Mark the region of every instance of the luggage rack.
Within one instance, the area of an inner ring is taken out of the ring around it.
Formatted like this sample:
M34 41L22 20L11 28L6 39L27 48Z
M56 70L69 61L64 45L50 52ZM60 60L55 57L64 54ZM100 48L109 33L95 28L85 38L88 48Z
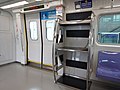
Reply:
M60 22L60 25L70 25L79 24L83 25L86 24L90 24L91 20L85 20L83 21L79 20L76 20L72 21L66 21L62 22L64 21Z
M52 53L53 61L53 66L54 78L54 82L56 83L60 83L71 86L77 88L81 89L82 90L89 90L92 82L90 80L90 74L92 71L90 68L90 62L91 58L90 51L90 46L88 42L88 47L68 47L60 46L59 48L57 44L56 46L57 42L56 44L57 35L60 35L58 34L59 32L59 28L58 30L57 26L60 25L60 21L58 18L56 26L54 33L53 46L53 55ZM86 52L88 53L88 57L87 62L81 61L70 60L68 59L61 61L61 65L58 65L58 59L60 55L63 55L59 53L61 52L62 53L70 52L74 53L75 56L76 54L76 52ZM66 66L71 67L77 68L79 69L86 70L87 74L86 72L86 78L81 77L73 75L67 75L65 72L65 68ZM58 72L58 71L62 70L63 68L63 75L59 75ZM90 43L91 34L89 37L89 41Z
M76 52L83 51L84 52L88 51L88 48L76 47L60 47L56 49L59 51L65 51Z

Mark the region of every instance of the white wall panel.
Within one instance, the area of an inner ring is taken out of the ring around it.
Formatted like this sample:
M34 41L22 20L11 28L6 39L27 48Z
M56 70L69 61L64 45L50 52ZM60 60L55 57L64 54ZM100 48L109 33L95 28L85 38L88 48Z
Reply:
M15 43L14 32L13 19L11 14L5 11L2 11L1 9L0 14L0 65L12 62L16 61L15 60Z
M93 9L97 9L107 6L111 5L111 0L93 0Z
M12 37L11 33L0 33L0 61L12 60L13 56L13 49L12 45L13 45Z
M120 0L114 0L114 5L120 5Z
M88 10L90 9L85 9L75 10L75 7L74 2L79 0L64 0L65 4L65 10L66 12L70 12L81 11ZM111 4L111 0L93 0L92 6L93 5L92 9L99 9L106 6L110 6ZM114 5L116 5L120 4L120 0L114 0Z
M4 16L0 16L0 31L7 30L11 30L9 29L10 27L10 22L9 17Z

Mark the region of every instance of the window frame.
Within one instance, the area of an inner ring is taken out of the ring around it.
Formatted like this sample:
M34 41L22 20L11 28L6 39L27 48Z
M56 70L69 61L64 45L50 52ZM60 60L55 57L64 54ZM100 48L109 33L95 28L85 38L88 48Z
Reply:
M110 45L115 46L119 46L120 44L120 43L102 43L99 41L99 37L98 32L99 34L99 30L100 24L99 26L100 19L102 16L107 15L120 14L120 12L108 12L110 13L106 13L102 14L104 13L98 15L97 20L97 25L96 38L96 42L101 45L107 45L112 46Z

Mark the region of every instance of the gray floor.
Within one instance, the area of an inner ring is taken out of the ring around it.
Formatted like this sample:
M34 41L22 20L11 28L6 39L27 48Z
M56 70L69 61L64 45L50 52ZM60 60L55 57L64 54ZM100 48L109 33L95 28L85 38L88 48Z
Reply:
M49 71L41 70L31 67L27 66L22 66L19 64L11 64L7 65L0 67L0 90L80 90L78 89L72 88L67 86L58 84L54 84L53 77L53 73ZM96 85L92 85L91 90L109 90L111 89L106 89L102 87L97 87Z

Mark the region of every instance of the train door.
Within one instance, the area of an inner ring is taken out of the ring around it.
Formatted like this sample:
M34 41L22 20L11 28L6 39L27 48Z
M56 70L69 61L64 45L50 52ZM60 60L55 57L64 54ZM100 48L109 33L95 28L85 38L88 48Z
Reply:
M40 21L39 17L40 19L39 13L27 13L26 16L26 22L27 30L28 44L28 62L32 62L37 64L41 64L41 55L42 57L41 53L42 49L41 38L41 30Z
M41 12L42 26L43 41L43 64L46 66L52 66L52 52L53 38L54 31L56 20L56 10L48 10L50 11L45 11Z

